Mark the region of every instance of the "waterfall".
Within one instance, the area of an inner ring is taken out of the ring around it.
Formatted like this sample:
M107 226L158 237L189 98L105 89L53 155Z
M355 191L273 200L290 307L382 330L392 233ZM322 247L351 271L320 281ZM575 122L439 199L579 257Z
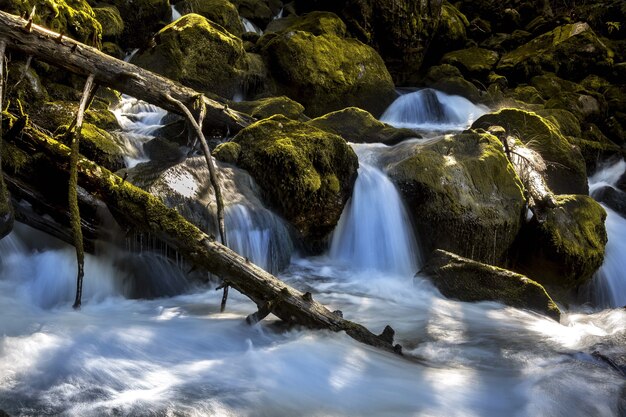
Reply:
M487 107L475 104L460 96L449 95L432 89L428 88L402 95L391 104L379 120L397 127L403 127L424 130L440 131L453 130L462 130L470 126L473 121L488 111Z
M182 17L181 13L177 11L174 5L171 5L171 22L173 22L177 20Z
M261 29L256 25L248 19L244 17L240 17L240 19L244 27L244 32L252 32L257 34L260 36L264 35L263 34L263 30Z
M293 247L287 228L282 220L270 211L262 207L241 203L228 206L225 211L225 226L229 247L262 268L272 273L276 273L289 263Z
M414 237L410 220L400 196L394 185L381 170L361 160L352 197L345 207L332 238L330 256L334 259L342 261L357 269L372 269L407 276L413 275L419 268L419 250ZM373 147L360 147L360 160L366 159L365 151Z
M599 307L608 308L615 308L626 306L626 257L626 220L616 212L603 204L603 206L607 213L607 218L605 223L608 239L605 252L604 262L595 275L591 284L594 303ZM624 193L615 187L620 178L626 172L626 162L622 159L615 163L605 166L588 179L591 196L596 199L603 187L612 187L619 195Z

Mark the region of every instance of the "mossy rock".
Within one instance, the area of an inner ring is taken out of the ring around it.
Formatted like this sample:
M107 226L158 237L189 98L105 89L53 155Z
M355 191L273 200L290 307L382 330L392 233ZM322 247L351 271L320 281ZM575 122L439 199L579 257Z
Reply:
M355 143L384 143L388 145L394 145L406 139L420 137L412 129L398 129L379 121L366 111L355 107L351 107L345 109L330 113L312 120L307 123L320 129L342 136L345 140Z
M230 105L234 109L246 113L257 119L262 119L267 118L273 115L280 114L294 120L306 121L308 118L304 114L304 106L297 102L285 96L280 96L278 97L270 97L252 101L234 102Z
M520 85L513 90L510 94L513 98L519 101L530 104L539 104L544 105L545 101L539 93L536 88L526 85Z
M479 102L483 100L483 95L479 89L472 83L465 79L458 68L449 64L443 64L431 67L420 82L426 86L438 90L450 95L459 95L473 102Z
M154 38L155 43L148 49L137 55L132 62L142 67L160 74L200 91L210 92L226 97L232 97L239 89L244 80L248 65L246 54L241 40L230 33L220 26L199 15L193 14L188 14L162 29Z
M536 113L547 120L551 122L558 127L561 133L566 137L582 137L581 123L575 115L564 109L543 109L536 111Z
M274 15L269 3L263 0L230 0L237 8L239 15L251 21L261 28L265 28L272 19Z
M309 125L289 119L281 115L275 115L270 118L257 122L238 133L231 143L239 145L239 149L236 165L248 171L262 189L266 202L295 227L310 248L319 250L323 247L325 240L335 227L343 210L344 205L351 195L357 173L358 159L353 151L340 136L332 134ZM215 152L218 157L223 151L219 146ZM234 147L232 144L222 146Z
M311 33L317 36L325 34L330 35L335 35L339 37L346 37L347 31L345 23L334 13L321 11L314 11L301 16L292 15L285 18L274 20L267 26L266 33L282 33L290 31L303 31Z
M227 0L184 0L176 4L176 8L182 15L194 13L203 16L209 20L221 26L233 35L241 38L243 32L243 28L237 8L234 4Z
M574 82L560 78L554 73L549 72L547 73L532 77L530 80L530 85L536 88L537 91L541 94L543 98L547 100L552 98L563 92L575 92L580 90L580 85Z
M296 30L277 34L267 34L269 40L265 40L262 51L279 94L283 94L303 104L308 115L314 117L347 107L354 106L362 108L378 117L396 97L394 85L382 59L375 50L355 39L343 38L333 34L316 35L310 32Z
M135 48L142 48L146 46L154 34L162 28L165 24L171 20L171 8L168 0L106 0L107 4L114 5L119 11L124 23L124 30L119 40L120 44L124 49Z
M466 14L469 19L481 18L490 22L494 32L511 32L515 29L522 28L529 22L537 16L546 15L550 15L551 11L548 2L544 0L532 0L528 1L510 0L462 0L456 4L462 12Z
M497 112L483 115L472 125L473 129L481 128L486 130L491 126L501 126L506 130L507 134L518 138L526 145L538 152L543 158L547 165L545 175L547 184L554 193L561 194L588 194L587 174L584 160L579 150L566 139L556 125L536 113L518 109L509 109L505 108Z
M458 10L455 6L444 0L441 9L440 21L432 42L438 47L430 49L428 54L437 53L437 58L446 52L456 50L464 47L467 40L467 32L466 28L469 26L469 22L465 15Z
M38 109L34 109L29 113L34 124L51 132L55 132L59 127L70 124L75 118L78 111L79 103L68 101L55 101L53 102L44 102ZM93 124L101 129L110 130L119 130L120 127L114 114L110 112L104 103L99 100L94 100L91 107L85 113L85 121Z
M37 109L45 102L49 99L48 90L35 69L31 65L27 69L25 61L16 60L8 64L8 79L6 85L9 86L7 90L4 94L8 94L7 100L18 101L28 113L33 109ZM6 106L6 102L3 104Z
M502 57L497 67L497 71L517 80L526 80L535 75L539 75L545 72L552 72L564 78L575 80L580 80L601 67L612 64L612 53L585 22L561 26L536 38Z
M342 17L350 33L362 42L374 48L382 57L396 84L411 84L415 82L424 59L427 50L441 21L442 2L423 2L411 0L374 0L370 1L356 0L335 1L321 0L296 0L295 4L299 13L320 10L331 11ZM366 109L376 115L376 112Z
M521 227L522 210L525 203L520 180L504 154L500 141L491 134L467 131L453 136L449 135L434 143L418 146L414 154L388 167L388 175L398 186L416 223L423 249L428 253L436 248L452 251L478 261L501 264L506 260L508 250Z
M112 134L90 123L83 123L79 145L79 152L87 158L112 171L116 171L125 167L124 152ZM62 142L68 144L70 139L64 135L67 130L67 126L62 126L56 131L59 135L57 138Z
M594 191L593 198L597 201L605 205L626 219L626 194L624 191L615 188L611 186L604 186Z
M494 51L477 47L468 48L451 52L444 55L441 61L442 64L449 64L455 66L460 69L463 74L467 77L474 77L482 80L486 80L488 75L496 65L499 59L499 54Z
M568 138L569 141L579 147L584 158L588 172L594 172L600 162L605 161L613 157L620 157L623 153L621 147L616 144L606 137L595 124L591 123L585 126L581 133L581 137L572 137Z
M238 161L241 150L241 146L237 143L231 141L220 144L215 149L212 154L215 158L225 163L235 165Z
M101 51L106 54L113 57L121 60L124 59L126 54L124 52L118 44L111 42L103 42Z
M33 19L34 23L45 27L56 32L61 32L66 36L70 37L80 42L95 46L99 46L101 41L102 33L102 27L96 18L92 8L86 0L49 0L45 1L33 0L0 0L0 9L7 12L17 15L30 15L34 6L36 6L35 15Z
M443 250L436 250L420 273L426 274L444 296L468 302L489 301L497 301L516 308L532 310L559 321L560 317L560 311L543 286L523 275L504 269L471 260Z
M156 163L172 163L180 161L182 159L183 155L178 144L162 138L155 138L144 144L143 149L150 160Z
M607 212L589 196L575 195L562 195L556 197L557 207L547 211L544 222L532 221L526 225L520 236L519 249L520 254L515 268L543 285L553 294L563 294L588 281L603 262L607 236L604 224Z
M546 102L545 109L564 109L575 115L580 122L600 122L607 110L607 105L604 99L601 95L594 96L589 94L573 92L562 92L557 95Z
M96 18L102 27L102 35L104 39L116 39L122 35L124 30L124 22L117 7L110 5L104 5L99 7L95 7L93 10Z
M480 43L479 46L486 49L495 51L501 54L503 54L519 47L526 43L533 38L532 34L524 30L517 29L510 33L495 33Z

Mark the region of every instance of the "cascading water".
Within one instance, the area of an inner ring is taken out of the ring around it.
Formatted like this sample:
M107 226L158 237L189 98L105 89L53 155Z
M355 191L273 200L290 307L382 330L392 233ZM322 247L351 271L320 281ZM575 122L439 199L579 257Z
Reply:
M626 219L616 212L603 204L607 214L605 225L608 237L603 264L596 274L592 284L592 289L594 304L604 308L614 308L626 306L626 259L624 255L626 251ZM615 163L608 165L589 178L589 187L591 196L597 198L604 187L610 187L615 193L622 194L623 192L615 187L620 177L626 173L626 162L622 159Z
M260 36L262 36L264 31L255 24L248 19L244 17L240 17L241 23L243 24L244 28L244 32L250 32L255 33Z
M373 268L363 268L361 254L342 264L328 257L297 259L280 277L292 286L312 292L316 300L379 333L389 323L396 331L396 341L404 346L404 357L367 347L342 334L273 326L271 317L253 328L243 320L258 307L232 290L226 313L219 312L221 294L208 287L197 286L185 294L153 299L128 300L128 278L147 286L158 275L182 274L149 259L138 264L112 255L86 258L85 299L81 311L73 311L67 289L75 283L75 255L72 249L18 229L0 242L0 409L11 415L122 416L178 415L183 416L401 416L502 417L615 417L626 413L624 376L590 353L596 350L609 357L623 357L626 310L617 309L588 314L563 313L561 322L492 302L466 303L445 299L425 280L413 277L414 267L399 272L379 258ZM358 191L373 205L391 200L386 178L376 167L382 147L357 149L362 165ZM270 224L271 220L254 220L265 215L246 205L248 196L226 212L232 242L237 242L237 233L253 234L250 245L261 251L268 243L266 231L254 232L258 224ZM199 187L196 183L176 185L191 196ZM377 258L394 256L379 242ZM402 218L397 210L381 216L381 221ZM342 219L344 230L350 229L351 207ZM371 239L393 241L385 230ZM408 223L403 224L395 233L410 229ZM382 190L378 199L372 197L373 190ZM192 178L193 170L178 178Z
M176 9L174 5L171 5L171 22L173 22L177 20L182 17L181 13Z
M488 111L487 107L475 104L460 96L449 95L432 89L428 88L402 95L393 102L380 118L380 120L393 126L410 128L429 131L446 131L466 129L476 119Z
M354 268L374 269L380 271L410 276L418 270L419 251L413 235L411 223L402 201L395 187L381 170L365 162L361 162L352 197L346 206L333 236L330 252L331 258L342 261ZM371 153L373 148L366 145L354 145L361 160L368 159L366 153Z

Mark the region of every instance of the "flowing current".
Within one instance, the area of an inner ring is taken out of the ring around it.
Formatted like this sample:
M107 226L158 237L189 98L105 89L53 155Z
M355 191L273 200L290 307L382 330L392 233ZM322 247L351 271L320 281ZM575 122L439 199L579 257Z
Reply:
M490 302L463 303L443 298L425 278L413 276L419 265L417 246L406 252L402 240L411 246L411 227L397 194L376 162L377 146L356 148L361 161L360 175L352 201L344 212L329 255L312 258L295 258L279 277L302 291L312 291L316 300L379 333L389 323L396 331L396 341L404 346L404 358L368 347L342 334L283 327L270 317L255 327L246 326L243 319L256 308L247 298L232 290L226 313L219 313L220 294L211 287L188 283L184 272L157 256L121 254L103 248L94 256L87 255L83 307L79 312L71 309L75 277L73 249L20 225L0 243L0 409L11 415L122 416L471 416L562 417L619 416L626 412L624 378L593 351L612 359L624 355L626 312L622 309L562 314L561 324L536 314ZM271 224L256 220L245 209L233 208L230 220L243 240L253 224ZM368 246L345 250L338 242L350 242L354 233L372 240ZM401 269L396 262L368 261L395 256L407 262ZM262 229L251 240L259 248L266 245ZM137 286L152 286L152 294L136 293ZM377 209L383 200L391 209ZM148 260L133 260L138 255Z

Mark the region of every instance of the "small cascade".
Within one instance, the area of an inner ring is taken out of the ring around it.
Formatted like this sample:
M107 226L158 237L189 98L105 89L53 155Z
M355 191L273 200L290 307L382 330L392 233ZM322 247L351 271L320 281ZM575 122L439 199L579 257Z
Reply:
M603 204L607 214L605 225L608 237L603 264L595 274L592 284L592 295L594 303L598 306L604 308L618 308L626 305L626 257L626 220L615 211ZM614 187L626 170L626 163L623 159L601 169L588 179L591 196L597 199L604 187L609 187L615 190L619 195L623 192Z
M267 209L260 207L255 207L248 204L236 204L227 207L225 214L225 226L229 247L262 268L272 273L278 272L289 262L293 247L289 233L283 221Z
M274 16L273 16L272 20L275 20L283 18L284 12L284 8L281 8L278 13Z
M419 249L414 237L410 220L400 196L394 185L381 170L362 161L366 156L359 154L361 161L352 197L346 206L333 236L330 253L332 258L348 263L357 269L371 269L403 275L412 275L419 269Z
M177 11L174 5L171 5L171 22L173 22L177 20L182 17L181 13Z
M264 35L263 34L263 30L261 29L255 24L248 19L244 17L240 17L241 23L243 24L244 28L244 32L250 32L258 34L260 36Z
M393 102L379 120L397 127L434 131L464 130L479 117L488 111L487 106L477 105L460 96L449 95L432 89L428 88L402 95Z
M161 108L129 96L123 95L120 103L111 109L121 127L124 132L122 145L126 150L125 160L127 167L133 167L139 163L149 161L144 151L143 145L152 139L155 131L162 126L161 120L168 113Z

